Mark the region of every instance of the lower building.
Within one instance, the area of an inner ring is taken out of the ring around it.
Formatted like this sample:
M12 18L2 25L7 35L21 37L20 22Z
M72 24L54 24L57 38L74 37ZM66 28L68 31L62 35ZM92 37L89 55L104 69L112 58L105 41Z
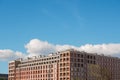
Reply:
M83 52L82 52L72 49L68 50L55 53L50 54L46 56L41 55L37 57L33 57L25 59L20 59L12 61L9 62L9 80L120 80L120 59L116 57L113 57L101 55L91 53Z
M8 80L8 74L0 74L0 80Z

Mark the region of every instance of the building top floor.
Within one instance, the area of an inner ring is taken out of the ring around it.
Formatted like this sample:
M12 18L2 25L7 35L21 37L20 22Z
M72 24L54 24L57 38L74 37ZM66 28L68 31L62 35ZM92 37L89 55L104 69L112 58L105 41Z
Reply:
M100 55L96 53L88 53L83 51L79 51L72 49L68 49L70 50L67 50L55 53L51 53L48 55L43 55L31 57L28 57L24 59L22 58L12 61L9 62L9 64L14 63L16 61L22 63L34 62L39 61L45 61L58 60L61 58L59 57L64 57L68 55L69 56L76 57L80 57L78 56L84 57L85 56L86 57L95 59L96 58L100 58L98 57L105 59L105 58L110 59L120 60L118 57L114 57L108 56L101 54Z

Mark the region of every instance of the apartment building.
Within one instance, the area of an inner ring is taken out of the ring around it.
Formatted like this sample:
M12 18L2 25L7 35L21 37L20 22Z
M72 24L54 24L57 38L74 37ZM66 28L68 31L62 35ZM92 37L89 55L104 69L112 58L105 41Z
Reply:
M12 61L9 62L9 80L120 80L120 60L119 58L107 56L90 53L82 52L72 49L68 50L55 53L50 54L46 56L41 55L37 57L33 57L25 59L20 59Z

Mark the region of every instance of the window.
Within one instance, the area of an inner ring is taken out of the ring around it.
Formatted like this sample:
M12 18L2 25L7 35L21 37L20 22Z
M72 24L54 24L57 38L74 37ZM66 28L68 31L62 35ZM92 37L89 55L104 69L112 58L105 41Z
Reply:
M87 57L89 60L89 55Z
M83 62L83 59L81 59L81 62Z
M80 62L80 59L78 59L78 62Z
M83 67L83 64L81 64L81 67Z
M70 58L65 59L68 61L69 59Z
M78 57L80 57L80 54L78 54Z
M89 57L92 59L92 56Z
M69 56L69 53L67 53L67 56Z
M83 54L82 53L81 58L83 58Z

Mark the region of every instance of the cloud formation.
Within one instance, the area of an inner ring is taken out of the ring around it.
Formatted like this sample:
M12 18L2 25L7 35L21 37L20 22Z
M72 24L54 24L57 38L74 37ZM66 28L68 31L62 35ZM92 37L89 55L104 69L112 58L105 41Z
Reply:
M42 54L46 54L51 53L56 51L56 50L54 45L47 42L48 41L43 41L36 39L32 39L29 43L25 45L25 47L27 50L28 55L30 56L34 56Z
M79 51L83 51L91 53L96 53L100 54L111 55L120 54L120 44L116 44L112 43L108 44L96 44L98 45L88 44L77 47L72 45L56 45L46 42L48 41L43 41L36 39L34 39L30 41L25 47L26 48L28 53L30 54L28 55L35 55L44 54L48 54L52 52L61 51L63 51L67 49L74 49Z
M98 45L87 44L80 47L79 46L79 50L82 50L88 52L101 54L108 55L113 55L120 54L120 44L117 44L111 43L109 44L96 44Z
M116 43L102 44L95 44L97 45L89 44L83 45L78 47L71 45L56 45L49 43L46 41L42 41L38 39L33 39L25 45L26 53L26 54L23 53L18 51L14 51L9 49L0 50L0 60L10 60L22 57L29 56L37 56L41 54L45 55L51 53L53 53L59 51L63 51L67 49L74 49L80 51L84 51L90 53L95 53L99 54L110 55L114 56L115 55L119 55L120 53L120 45L119 43L117 44L118 43L114 44Z
M22 53L22 52L10 50L11 49L3 49L5 50L0 50L0 61L3 60L1 61L7 60L11 60L15 59L26 56Z

